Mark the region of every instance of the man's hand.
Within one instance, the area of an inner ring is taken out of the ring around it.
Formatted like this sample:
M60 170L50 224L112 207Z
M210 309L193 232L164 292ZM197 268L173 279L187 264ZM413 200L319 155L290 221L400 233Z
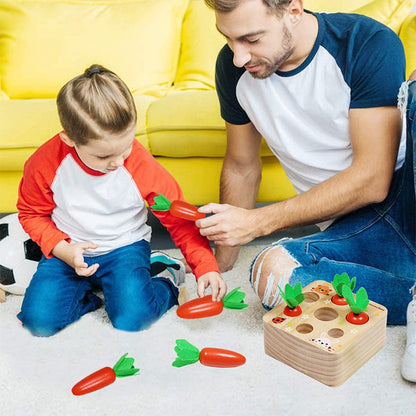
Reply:
M97 270L100 264L96 263L88 267L88 264L84 260L83 252L87 249L96 249L98 246L90 241L73 243L69 243L63 240L57 244L52 251L53 255L66 263L73 268L78 276L87 277L93 275Z
M416 68L409 77L409 81L412 81L416 79Z
M199 297L203 297L205 294L205 290L209 285L211 288L212 297L213 301L219 301L223 298L226 293L227 287L225 282L219 273L215 272L208 272L198 278L197 285L197 292Z
M225 246L232 247L244 245L261 235L259 231L259 224L256 220L255 210L250 210L233 206L226 204L221 204L211 203L199 208L199 211L205 213L213 213L216 214L196 221L196 225L200 228L201 235L205 236L210 240L215 242L216 246Z

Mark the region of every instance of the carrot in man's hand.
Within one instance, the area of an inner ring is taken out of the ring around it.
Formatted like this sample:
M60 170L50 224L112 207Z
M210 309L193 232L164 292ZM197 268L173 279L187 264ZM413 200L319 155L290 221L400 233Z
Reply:
M119 377L127 377L135 374L140 371L133 366L134 360L135 359L127 357L128 353L125 353L118 361L113 368L109 367L105 367L89 375L77 383L72 389L72 393L75 395L83 395L103 388L111 384Z
M171 215L180 218L191 221L195 221L199 219L205 218L205 214L198 211L197 207L185 201L181 200L175 200L171 202L162 194L159 193L157 197L153 197L154 203L151 208L156 211L169 211Z

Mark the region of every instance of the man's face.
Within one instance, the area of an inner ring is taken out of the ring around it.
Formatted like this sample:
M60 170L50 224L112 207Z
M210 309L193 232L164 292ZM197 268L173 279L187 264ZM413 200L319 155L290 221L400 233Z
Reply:
M285 22L285 15L280 17L273 13L263 4L262 0L244 0L236 9L231 12L226 13L216 12L216 22L218 30L224 35L230 48L234 54L234 65L237 67L243 67L255 78L263 79L268 77L278 69L285 70L285 64L294 51L293 38Z

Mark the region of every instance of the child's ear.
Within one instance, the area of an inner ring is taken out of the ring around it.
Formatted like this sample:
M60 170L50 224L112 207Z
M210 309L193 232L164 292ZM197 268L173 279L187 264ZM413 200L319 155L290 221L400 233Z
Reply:
M75 142L67 135L65 131L63 131L59 133L60 139L66 144L71 147L73 147L75 146Z

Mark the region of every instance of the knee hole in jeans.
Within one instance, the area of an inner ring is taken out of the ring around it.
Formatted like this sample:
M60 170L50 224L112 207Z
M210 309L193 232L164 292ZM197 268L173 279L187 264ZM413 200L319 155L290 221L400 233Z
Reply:
M261 253L254 261L251 273L251 283L256 293L265 305L276 306L280 301L280 293L278 286L283 289L286 283L288 283L292 275L293 270L301 265L291 255L283 246L272 246Z

